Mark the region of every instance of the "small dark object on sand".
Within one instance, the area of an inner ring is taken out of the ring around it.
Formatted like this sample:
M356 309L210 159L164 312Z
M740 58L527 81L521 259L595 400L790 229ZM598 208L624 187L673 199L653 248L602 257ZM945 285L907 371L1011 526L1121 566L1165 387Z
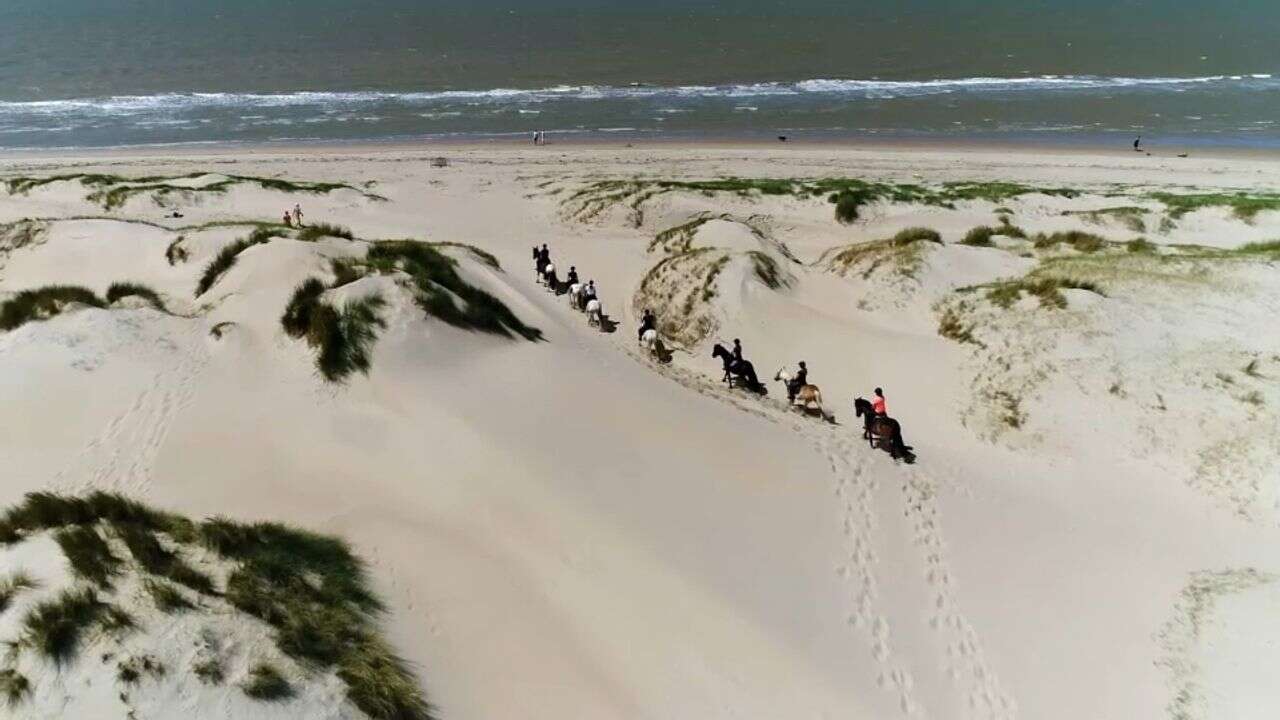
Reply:
M782 142L786 142L787 140L787 136L783 135L778 135L780 136L777 136L779 141Z
M1181 153L1177 155L1177 157L1182 158L1187 158L1189 154L1185 153Z

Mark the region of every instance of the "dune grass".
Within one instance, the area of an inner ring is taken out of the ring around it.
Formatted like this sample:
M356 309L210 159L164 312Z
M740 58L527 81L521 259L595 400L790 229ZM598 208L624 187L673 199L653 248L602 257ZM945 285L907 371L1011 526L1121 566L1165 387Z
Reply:
M541 340L541 331L525 324L500 300L487 292L464 281L457 271L457 261L439 251L430 244L409 240L378 241L369 248L365 263L370 269L382 273L404 272L411 278L416 289L415 301L427 314L455 327L508 337L515 335L530 341Z
M1098 235L1086 232L1073 230L1047 234L1041 232L1031 239L1035 248L1039 250L1046 250L1053 249L1061 245L1066 245L1081 253L1094 253L1108 247L1111 243Z
M754 274L766 287L775 290L781 289L789 284L787 277L774 258L764 252L752 250L747 252L747 256L751 261Z
M335 289L351 283L364 277L364 273L355 261L349 258L333 258L331 261L331 270L334 276L333 280L330 287Z
M18 570L0 581L0 613L5 612L17 596L24 591L38 588L40 583L24 571Z
M826 252L818 261L825 264L830 270L843 274L856 266L862 266L862 279L869 279L882 267L890 267L901 276L914 278L921 268L924 250L931 244L943 244L939 232L929 228L914 227L901 230L890 238L854 244Z
M89 289L80 286L60 285L53 285L35 289L22 291L12 298L0 304L0 330L9 331L31 321L45 320L60 314L69 304L76 303L99 308L105 307L105 302Z
M119 573L121 560L114 555L94 526L83 525L61 529L54 534L54 538L61 548L76 576L94 583L100 587L110 587L112 577Z
M214 686L219 685L225 680L225 673L222 662L218 658L214 657L193 663L192 671L203 683Z
M268 242L276 234L270 227L257 227L248 236L236 240L221 249L217 255L206 266L203 271L194 294L197 298L206 292L227 272L236 264L239 254L250 247Z
M1133 232L1141 233L1147 230L1144 218L1148 209L1136 206L1118 206L1092 210L1066 210L1061 212L1062 216L1072 216L1081 217L1092 223L1103 224L1112 220L1120 223Z
M305 338L308 344L317 350L316 366L327 381L340 382L354 372L368 373L371 359L370 353L378 332L387 326L381 315L386 302L380 295L371 295L347 301L340 310L322 299L326 288L321 280L313 277L306 280L296 288L281 319L282 327L290 337Z
M940 315L939 324L937 331L940 336L963 344L970 344L985 349L985 345L974 334L977 325L967 319L966 312L968 305L961 303L955 306L946 307Z
M0 696L4 699L6 706L11 709L19 705L29 697L31 690L30 681L14 668L0 669Z
M250 670L248 681L241 687L247 696L262 701L282 701L292 697L295 693L292 687L279 671L272 665L265 663L259 663Z
M146 301L153 308L161 312L166 312L166 308L159 294L150 288L138 283L126 282L115 282L108 287L105 297L106 303L110 305L125 297L139 297Z
M683 223L664 230L657 233L647 248L649 252L659 249L667 253L677 253L686 252L691 249L691 243L698 229L703 225L721 216L705 214Z
M116 535L124 542L133 558L145 572L183 585L202 594L211 595L216 594L216 589L211 578L190 566L177 552L165 548L159 541L155 534L155 530L139 524L130 522L117 522L112 524Z
M59 665L65 665L74 658L84 634L91 631L96 627L106 631L119 631L133 626L132 618L122 611L98 598L94 590L87 588L65 590L56 597L37 604L26 617L23 623L22 644L33 649Z
M1125 247L1128 252L1138 254L1155 254L1158 250L1157 246L1149 241L1142 237L1137 237L1125 243Z
M189 251L181 244L185 241L185 236L180 235L166 247L165 255L168 265L173 266L178 263L185 263L189 257Z
M341 226L323 223L316 223L304 227L297 232L296 239L307 242L313 242L326 237L343 238L341 239L353 240L354 236L350 229Z
M223 175L218 179L199 185L180 184L176 181L193 180L213 173L199 171L182 175L171 176L157 175L133 177L94 173L75 173L46 176L17 176L4 179L5 187L10 194L26 194L33 190L58 182L77 182L92 190L85 199L100 205L108 212L120 208L131 198L141 195L149 195L159 200L173 194L192 196L199 194L222 194L239 184L256 185L263 189L292 194L326 194L340 190L354 191L371 200L383 202L386 198L346 183L314 182L240 175Z
M1280 210L1280 193L1185 193L1154 192L1147 196L1166 205L1169 218L1176 220L1192 212L1207 208L1224 207L1229 209L1236 218L1245 222L1252 222L1260 212Z
M334 670L346 685L351 701L374 720L429 720L431 711L407 664L381 638L377 625L384 606L371 590L366 567L345 541L276 523L239 523L220 517L196 523L177 515L156 510L114 494L96 492L82 498L35 492L0 516L0 541L11 545L38 531L91 531L100 526L114 527L141 566L163 569L167 551L153 547L154 533L163 533L178 544L198 543L232 565L224 597L231 605L273 626L276 645L283 654L311 668ZM35 607L24 621L23 643L62 664L73 659L83 634L93 630L116 631L133 626L131 617L100 599L91 588L70 590Z
M964 245L980 247L989 247L993 244L991 239L996 233L994 228L987 226L978 226L969 230L962 239L960 243Z
M614 203L628 204L639 221L641 204L660 194L679 191L700 193L704 195L731 194L744 198L759 196L788 196L798 198L826 197L833 206L836 221L847 224L860 219L862 207L875 202L914 203L954 209L956 202L981 200L998 203L1024 195L1037 194L1072 198L1081 194L1077 190L1058 187L1039 187L1005 182L953 182L935 186L904 183L875 182L851 178L793 179L724 177L704 180L679 180L643 179L598 181L581 188L563 201L576 219L585 220L593 218Z
M986 298L994 304L1004 309L1009 309L1026 294L1037 298L1041 308L1062 309L1068 307L1067 298L1060 292L1064 289L1079 289L1105 296L1100 287L1094 283L1088 281L1068 278L1028 276L1017 280L994 283L986 286Z
M131 656L117 663L117 680L124 685L133 685L142 680L144 676L150 676L156 678L163 677L167 671L163 663L150 655L142 655L138 656Z
M162 580L148 579L143 583L143 587L159 610L166 613L184 612L195 607L193 603L184 596L174 585Z

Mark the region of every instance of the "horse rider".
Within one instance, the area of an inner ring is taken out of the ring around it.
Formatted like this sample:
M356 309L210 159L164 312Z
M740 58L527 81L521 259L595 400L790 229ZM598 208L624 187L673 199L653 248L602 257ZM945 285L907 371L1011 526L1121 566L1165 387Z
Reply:
M585 308L587 303L597 298L597 291L593 279L588 281L587 285L584 287L581 298L583 308Z
M874 397L872 403L873 411L879 416L887 417L886 401L882 389L878 387L874 389Z
M566 283L570 285L577 284L579 281L578 275L576 271L576 267L571 266L567 274L566 279Z
M644 335L648 330L656 328L656 318L651 309L645 309L642 315L641 323L638 332L638 339L642 341Z
M538 258L540 265L544 266L550 262L550 253L547 245L544 243L538 252Z
M807 367L804 361L798 362L798 369L795 375L788 384L787 388L789 401L793 402L800 389L804 387L807 383Z
M733 341L733 348L731 353L734 365L743 361L743 354L740 339L736 338Z

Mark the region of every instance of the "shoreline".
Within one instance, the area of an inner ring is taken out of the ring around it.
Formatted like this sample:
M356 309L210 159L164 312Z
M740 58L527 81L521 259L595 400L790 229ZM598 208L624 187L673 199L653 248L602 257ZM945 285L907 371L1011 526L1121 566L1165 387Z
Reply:
M548 144L534 147L523 133L519 138L508 136L486 136L333 140L229 141L88 147L30 148L0 148L0 162L15 160L177 159L181 158L308 155L353 156L390 153L431 153L439 149L469 152L526 150L539 153L657 149L670 150L758 151L764 149L787 151L885 152L914 154L949 153L968 155L1007 153L1019 156L1109 157L1138 160L1195 159L1249 160L1280 160L1280 147L1219 145L1152 144L1139 153L1132 150L1128 142L1110 144L1090 141L1043 142L1021 139L910 137L790 137L783 143L774 138L711 136L692 139L685 137L638 137L620 134L614 137L572 135L553 138Z

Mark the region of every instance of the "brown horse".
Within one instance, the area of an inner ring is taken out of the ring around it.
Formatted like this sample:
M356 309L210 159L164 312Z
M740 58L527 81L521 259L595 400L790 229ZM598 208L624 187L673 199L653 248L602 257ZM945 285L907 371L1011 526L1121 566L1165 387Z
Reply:
M854 402L856 415L864 418L864 438L868 440L870 447L887 447L894 459L904 458L911 462L914 458L910 447L906 445L903 439L900 424L895 420L886 416L878 415L870 402L863 398L857 397Z
M820 389L816 385L806 384L797 389L793 403L806 410L812 406L816 407L825 420L828 416L822 405L822 398ZM793 378L784 368L779 370L774 380L782 382L789 388Z

